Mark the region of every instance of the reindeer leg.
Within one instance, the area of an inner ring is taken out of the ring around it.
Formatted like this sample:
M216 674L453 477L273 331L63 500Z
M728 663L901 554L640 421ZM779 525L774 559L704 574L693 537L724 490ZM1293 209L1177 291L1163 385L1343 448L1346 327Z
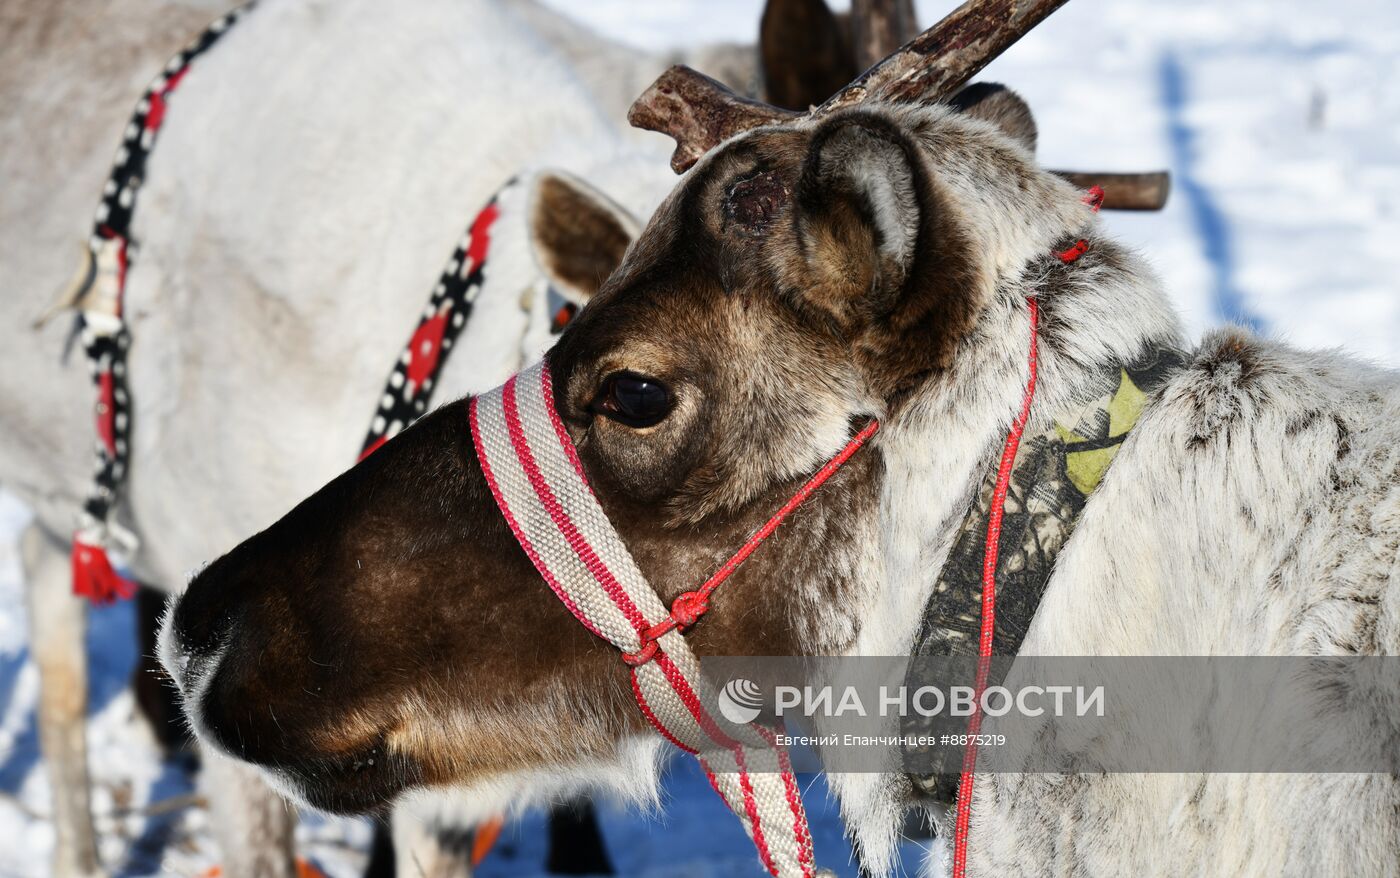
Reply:
M296 817L294 808L270 789L252 766L236 762L207 749L202 752L201 778L211 809L211 823L221 856L222 875L226 878L296 878L297 870L294 855L294 833Z
M85 648L86 606L72 591L68 547L35 522L25 531L20 545L26 581L32 654L40 672L41 690L38 717L41 746L52 794L56 841L52 868L55 878L85 878L102 874L90 809L90 796L85 735L85 716L87 701L87 673Z
M374 832L367 864L361 878L395 878L395 854L391 832L387 822L382 819L376 819L373 828Z
M611 875L615 873L608 855L592 802L586 796L552 807L549 818L549 839L548 870L551 874L568 875Z
M184 720L178 692L156 655L158 630L169 596L163 591L141 583L136 596L138 656L131 678L131 684L138 707L161 746L166 759L188 750L194 741Z

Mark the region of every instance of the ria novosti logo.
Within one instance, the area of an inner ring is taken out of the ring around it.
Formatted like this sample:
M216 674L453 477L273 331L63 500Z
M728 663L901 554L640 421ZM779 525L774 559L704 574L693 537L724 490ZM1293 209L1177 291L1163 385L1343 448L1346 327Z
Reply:
M740 725L746 725L758 718L762 708L763 700L759 686L751 680L740 678L735 678L725 685L718 697L719 712L730 722Z
M872 693L857 686L799 686L777 685L773 691L772 710L778 719L795 715L810 718L939 716L968 717L978 712L991 717L1001 717L1011 713L1027 717L1105 716L1105 687L1074 685L1024 686L1013 691L1002 686L989 686L979 694L972 686L928 686L916 688L879 686L871 703ZM717 698L720 713L729 721L739 725L751 724L762 712L766 702L759 685L747 678L735 677L724 686Z

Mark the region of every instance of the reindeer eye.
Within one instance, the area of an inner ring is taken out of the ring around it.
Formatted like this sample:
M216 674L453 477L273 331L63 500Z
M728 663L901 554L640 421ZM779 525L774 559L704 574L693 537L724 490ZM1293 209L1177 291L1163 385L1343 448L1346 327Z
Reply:
M673 402L670 390L657 379L629 372L619 372L608 376L592 406L594 411L630 427L637 428L650 427L664 419L671 410Z

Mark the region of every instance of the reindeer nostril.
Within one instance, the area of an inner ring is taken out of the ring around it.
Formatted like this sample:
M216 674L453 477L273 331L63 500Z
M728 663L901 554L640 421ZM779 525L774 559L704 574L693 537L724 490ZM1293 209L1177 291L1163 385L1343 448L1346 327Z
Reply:
M174 633L181 652L193 658L205 658L217 653L227 642L235 626L235 613L230 606L213 613L198 612L198 607L182 600L174 614Z
M217 653L226 645L237 626L246 591L221 573L227 566L216 563L195 577L188 589L175 606L169 623L175 646L181 654L195 659L206 658Z

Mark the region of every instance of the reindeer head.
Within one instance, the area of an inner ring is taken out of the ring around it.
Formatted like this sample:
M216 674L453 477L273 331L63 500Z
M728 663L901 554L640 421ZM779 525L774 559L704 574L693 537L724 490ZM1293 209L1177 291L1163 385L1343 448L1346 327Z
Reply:
M907 510L891 499L891 451L907 421L926 423L932 410L963 413L944 425L991 437L1015 408L1020 344L1003 331L1023 320L1026 267L1062 239L1084 234L1090 221L1077 191L1033 162L1033 130L1024 104L1004 89L982 87L944 103L987 60L1062 2L973 1L816 110L800 117L736 99L692 73L672 71L640 101L633 115L678 133L682 155L699 158L550 356L556 405L598 498L648 580L669 600L704 579L865 418L878 415L887 425L879 445L853 460L715 596L709 616L687 635L699 654L835 654L852 651L863 634L861 612L886 585L882 538ZM201 738L265 768L288 789L324 808L362 810L417 784L486 784L504 772L616 762L645 727L617 652L577 624L540 579L494 505L468 433L467 405L442 407L198 575L164 627L163 653ZM996 399L996 383L966 387L969 369L1006 376L1006 399ZM960 482L918 502L950 506L966 487Z

